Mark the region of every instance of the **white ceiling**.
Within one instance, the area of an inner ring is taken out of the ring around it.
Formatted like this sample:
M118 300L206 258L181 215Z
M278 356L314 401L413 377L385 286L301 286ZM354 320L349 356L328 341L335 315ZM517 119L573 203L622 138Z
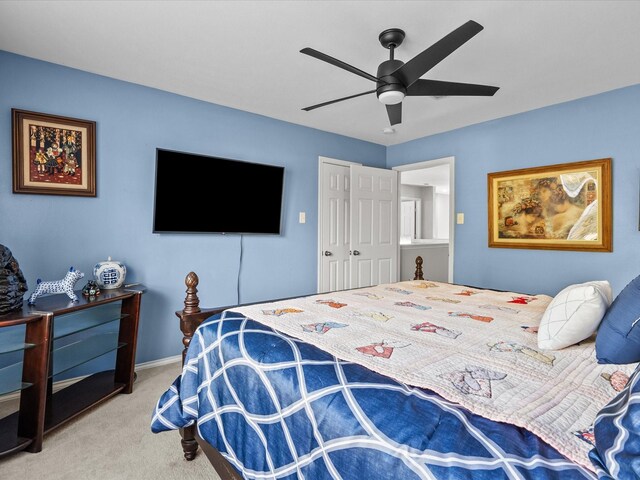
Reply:
M626 86L640 83L640 1L397 1L0 1L0 49L303 125L385 145L391 145L448 130ZM405 62L470 19L482 24L485 29L428 72L423 78L500 86L494 97L409 97L403 101L403 121L390 136L381 132L389 124L384 106L371 94L306 112L301 108L375 88L375 83L298 52L308 46L375 75L378 65L389 56L377 39L381 30L401 27L407 35L395 56Z
M450 168L449 164L438 165L438 166L414 169L400 171L400 176L401 184L405 185L424 186L431 186L435 188L437 193L449 194Z

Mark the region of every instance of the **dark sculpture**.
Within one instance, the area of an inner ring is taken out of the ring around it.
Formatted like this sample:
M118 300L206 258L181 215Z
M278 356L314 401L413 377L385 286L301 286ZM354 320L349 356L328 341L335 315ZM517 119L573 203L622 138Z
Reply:
M94 297L100 294L100 290L95 280L89 280L82 290L82 294L89 297L90 298Z
M0 244L0 315L21 308L23 304L23 295L27 292L28 288L25 277L20 269L17 261L13 256L10 250L5 246Z

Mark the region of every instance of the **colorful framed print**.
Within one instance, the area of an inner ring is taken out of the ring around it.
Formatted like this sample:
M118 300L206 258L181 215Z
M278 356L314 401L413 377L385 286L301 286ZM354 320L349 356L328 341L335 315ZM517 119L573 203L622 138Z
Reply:
M96 197L96 122L14 109L12 109L13 169L13 193L67 195Z
M499 172L488 174L488 203L489 247L612 252L612 225L611 158L593 160Z

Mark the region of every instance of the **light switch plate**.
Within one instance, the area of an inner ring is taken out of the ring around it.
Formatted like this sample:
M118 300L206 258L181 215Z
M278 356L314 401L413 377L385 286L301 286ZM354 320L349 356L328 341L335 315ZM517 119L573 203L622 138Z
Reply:
M299 223L302 224L306 223L306 213L304 212L299 212Z
M456 219L456 223L459 224L464 224L464 213L457 213Z

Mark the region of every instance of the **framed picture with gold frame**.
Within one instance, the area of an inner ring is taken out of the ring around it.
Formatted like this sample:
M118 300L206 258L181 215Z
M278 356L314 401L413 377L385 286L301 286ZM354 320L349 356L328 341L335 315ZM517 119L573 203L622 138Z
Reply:
M96 197L96 122L22 110L12 109L13 182L13 192L17 193L85 196Z
M612 248L612 199L611 158L599 159L492 173L488 173L488 207L489 247L610 252Z

